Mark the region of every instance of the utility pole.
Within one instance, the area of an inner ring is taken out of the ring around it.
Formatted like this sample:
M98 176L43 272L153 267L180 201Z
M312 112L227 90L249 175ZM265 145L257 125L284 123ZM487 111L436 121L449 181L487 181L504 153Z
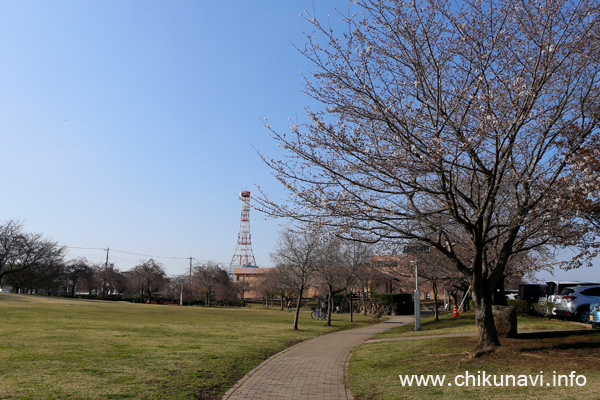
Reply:
M179 305L182 306L183 304L183 287L185 280L185 279L181 278L183 279L179 279L180 285L181 285L180 292L180 300Z
M105 297L105 294L108 294L108 285L106 281L107 277L108 264L109 260L109 246L107 246L106 253L106 260L105 265L104 276L102 279L102 299L106 298Z
M190 266L189 275L190 285L192 282L192 259L193 259L191 255L189 258L190 262Z

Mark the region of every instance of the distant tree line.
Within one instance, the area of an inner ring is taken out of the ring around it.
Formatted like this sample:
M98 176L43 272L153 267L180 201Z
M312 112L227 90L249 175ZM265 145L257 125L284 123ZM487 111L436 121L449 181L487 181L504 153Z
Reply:
M208 306L222 304L231 305L236 304L239 297L238 287L231 282L226 271L216 263L211 261L194 265L191 275L172 277L168 277L163 266L153 259L142 260L131 270L121 271L112 264L100 264L91 262L84 257L66 260L66 248L51 240L45 238L40 234L25 233L21 222L10 220L0 223L0 284L17 293L53 295L142 302L179 302L183 290L184 304L200 304Z

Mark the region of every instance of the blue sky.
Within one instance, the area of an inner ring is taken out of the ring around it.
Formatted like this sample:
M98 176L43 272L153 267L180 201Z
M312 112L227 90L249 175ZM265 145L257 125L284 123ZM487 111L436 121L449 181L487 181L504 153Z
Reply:
M273 125L286 127L288 117L301 116L309 98L301 94L302 78L299 72L308 64L293 46L304 44L303 32L311 27L299 15L312 1L237 1L144 1L74 2L35 1L3 2L0 6L0 46L3 62L0 77L0 124L4 152L0 161L5 189L0 203L3 218L23 219L26 231L39 232L68 246L99 248L107 247L142 254L194 258L229 263L235 249L240 217L239 191L259 185L277 196L280 189L254 148L273 154L276 150L260 118L268 117ZM276 242L280 223L251 212L251 231L257 264L270 266L269 254ZM143 257L113 252L110 258L120 269L128 269ZM70 257L85 255L92 261L104 261L105 252L71 249ZM159 259L170 273L179 273L187 261ZM323 9L331 9L334 2L322 2Z
M239 191L259 185L275 198L285 195L254 149L270 154L278 153L260 118L268 118L272 126L285 129L289 119L301 118L310 99L301 93L304 73L312 67L294 47L304 45L304 33L313 30L299 13L313 7L313 0L278 0L248 1L221 0L215 1L24 1L0 3L0 49L3 58L0 79L0 133L2 141L3 194L0 198L0 218L23 220L26 231L38 232L69 247L110 248L137 254L110 252L110 259L120 270L128 270L144 257L135 254L214 260L228 265L235 250L240 216ZM251 227L254 254L259 265L270 266L269 253L273 250L283 221L272 221L252 210ZM102 250L69 249L69 257L85 256L93 262L103 262L107 254ZM170 275L185 272L190 261L159 257ZM315 1L318 14L333 13L333 6L348 7L345 0ZM576 272L583 279L591 279L597 269Z

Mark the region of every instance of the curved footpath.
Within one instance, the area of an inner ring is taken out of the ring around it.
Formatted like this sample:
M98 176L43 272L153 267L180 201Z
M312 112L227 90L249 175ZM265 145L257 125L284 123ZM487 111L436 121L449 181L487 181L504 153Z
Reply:
M345 384L348 359L352 348L381 332L414 321L413 316L393 316L384 322L354 329L336 332L317 337L288 348L266 360L236 383L224 396L224 400L242 399L246 400L259 399L301 399L306 400L353 399L352 394Z

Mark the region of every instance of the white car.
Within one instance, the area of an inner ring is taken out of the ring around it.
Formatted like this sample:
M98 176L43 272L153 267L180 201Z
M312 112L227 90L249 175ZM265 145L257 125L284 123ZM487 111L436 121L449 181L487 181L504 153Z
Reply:
M577 286L565 288L556 298L556 303L555 314L560 317L574 319L579 322L588 323L590 322L590 304L600 301L600 286Z

